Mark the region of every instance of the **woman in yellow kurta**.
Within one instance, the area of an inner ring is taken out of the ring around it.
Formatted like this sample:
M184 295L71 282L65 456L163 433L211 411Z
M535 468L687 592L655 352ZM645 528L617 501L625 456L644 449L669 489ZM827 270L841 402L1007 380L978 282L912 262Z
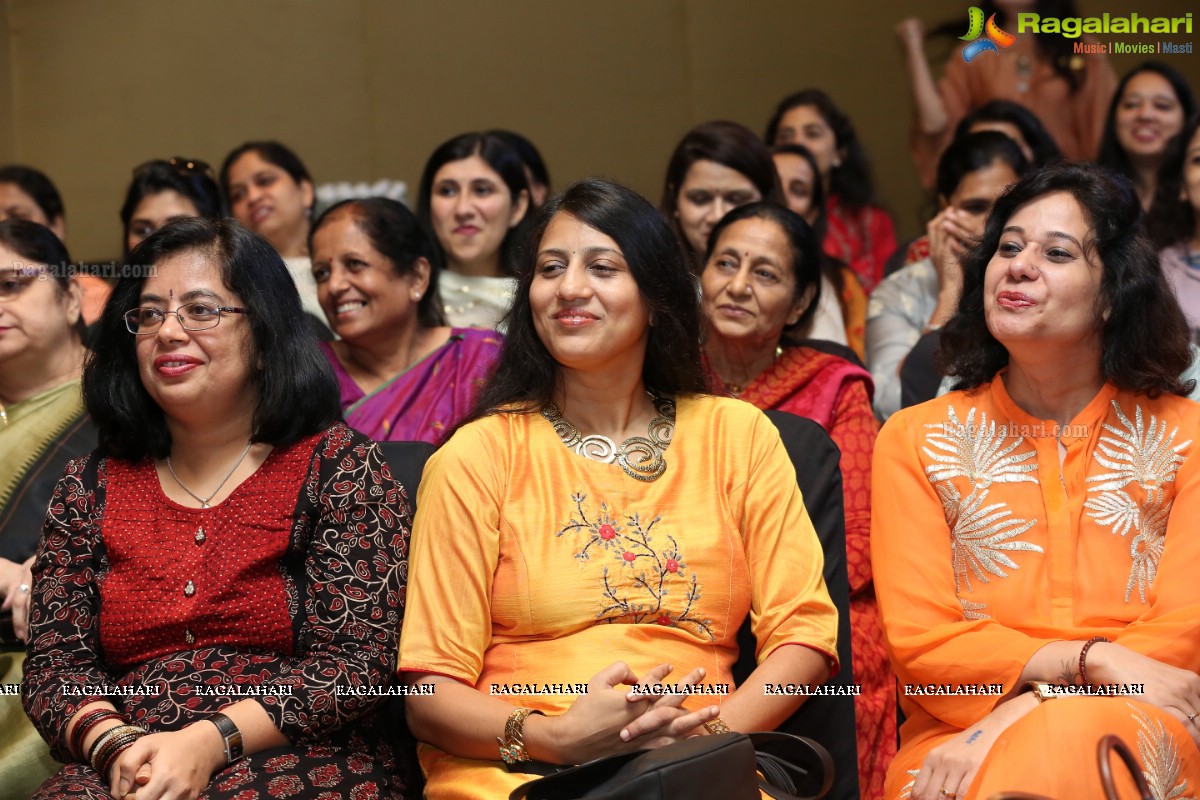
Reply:
M431 694L407 698L409 725L420 740L429 798L500 798L538 773L538 762L568 764L717 731L771 729L796 710L798 699L767 694L766 684L819 684L835 666L835 612L823 583L821 551L795 483L795 472L770 421L745 403L701 395L698 304L690 276L667 225L645 199L608 181L583 181L549 203L540 217L496 374L481 396L480 412L431 458L421 482L399 669L410 683L429 685ZM749 612L756 636L759 667L741 687L731 685L737 630Z
M888 489L873 492L873 560L878 596L907 721L901 730L901 749L889 772L886 797L925 800L985 798L1004 790L1030 791L1058 798L1102 796L1096 764L1096 742L1113 732L1134 748L1157 797L1193 797L1200 793L1200 729L1200 598L1194 579L1200 544L1192 529L1200 515L1200 406L1188 400L1178 376L1188 365L1187 326L1142 231L1137 197L1128 181L1095 167L1060 166L1028 176L997 202L980 243L965 263L961 307L943 332L943 358L961 390L893 415L878 437L873 473ZM1111 692L1116 683L1123 696L1063 696L1065 691Z

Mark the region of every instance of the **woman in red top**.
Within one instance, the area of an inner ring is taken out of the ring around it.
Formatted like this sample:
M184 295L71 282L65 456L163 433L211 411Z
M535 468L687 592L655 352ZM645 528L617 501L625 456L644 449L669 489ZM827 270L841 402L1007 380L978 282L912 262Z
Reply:
M99 432L100 450L69 464L55 491L34 565L29 647L23 691L25 709L64 767L36 793L38 799L136 795L139 800L287 796L404 797L404 778L375 712L381 697L357 694L362 687L388 685L397 650L405 584L409 505L375 444L343 425L333 375L304 324L299 296L283 262L266 241L233 223L193 218L169 223L133 249L130 263L152 265L148 273L121 279L101 319L99 337L84 376L85 402Z

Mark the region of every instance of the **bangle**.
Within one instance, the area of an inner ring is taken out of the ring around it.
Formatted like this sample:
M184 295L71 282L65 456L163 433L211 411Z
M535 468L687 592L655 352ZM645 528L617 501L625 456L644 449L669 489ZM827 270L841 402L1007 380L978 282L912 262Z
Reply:
M1093 645L1097 643L1110 643L1110 639L1103 637L1093 637L1084 644L1081 650L1079 658L1079 669L1081 685L1089 686L1086 675L1086 657L1088 652Z
M543 712L527 708L518 708L511 713L506 721L504 737L497 737L501 758L505 763L510 765L522 762L527 762L532 760L525 748L523 740L523 731L526 720L532 714L544 715Z
M107 771L115 760L117 754L146 733L143 729L130 725L120 725L105 731L93 744L88 754L88 761L100 776L102 780L106 779Z
M717 735L732 732L726 722L718 717L708 722L702 723L709 735Z
M130 723L124 716L115 710L107 709L95 709L86 712L80 716L72 732L69 742L69 749L80 758L84 758L83 743L88 734L101 722L109 720L119 720L126 724Z

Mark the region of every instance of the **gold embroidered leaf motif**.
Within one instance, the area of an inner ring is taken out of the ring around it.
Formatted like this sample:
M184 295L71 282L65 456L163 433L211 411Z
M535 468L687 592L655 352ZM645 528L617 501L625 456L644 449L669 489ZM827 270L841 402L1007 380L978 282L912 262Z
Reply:
M1112 472L1087 477L1087 482L1097 484L1089 487L1088 492L1118 489L1134 481L1145 490L1157 490L1161 485L1174 480L1176 472L1185 459L1181 452L1191 444L1191 439L1175 446L1174 441L1179 429L1175 427L1167 434L1167 424L1151 414L1149 427L1145 427L1141 405L1135 406L1135 421L1131 422L1114 400L1112 405L1123 430L1107 423L1102 428L1110 434L1101 436L1094 459Z
M1131 703L1126 703L1133 711L1132 715L1140 729L1137 735L1137 745L1145 779L1155 800L1195 800L1195 796L1186 794L1188 790L1188 780L1180 778L1181 765L1179 757L1179 747L1175 740L1166 730L1162 722L1151 718L1143 711Z
M1147 601L1146 590L1153 584L1165 545L1165 534L1170 512L1173 502L1165 500L1163 492L1159 490L1148 497L1145 507L1141 510L1138 526L1141 532L1131 542L1130 553L1133 561L1126 589L1125 602L1128 603L1134 586L1138 588L1140 600L1144 605Z
M984 612L988 605L985 603L975 603L960 597L959 596L958 601L963 610L965 620L976 620L991 619L990 615Z
M1134 500L1123 490L1107 491L1098 497L1090 497L1083 506L1091 512L1086 515L1096 520L1098 524L1110 526L1114 534L1125 536L1131 527L1138 531L1140 523L1140 510Z
M1036 450L1015 454L1012 453L1025 442L1022 436L1006 446L1007 427L997 428L995 420L988 422L986 413L981 414L979 427L974 424L976 408L969 411L965 422L960 422L952 405L948 410L948 422L931 424L924 426L940 431L926 435L928 446L922 450L937 463L925 467L929 479L934 482L944 481L957 477L965 477L978 489L985 489L993 483L1038 482L1036 476L1027 473L1036 471Z
M983 504L990 490L974 491L963 499L953 484L938 484L937 490L942 502L952 537L951 542L957 592L972 590L969 572L985 584L990 582L985 572L1000 577L1009 577L1002 567L1020 568L1004 551L1019 551L1044 552L1041 547L1033 543L1012 540L1036 525L1036 519L1027 521L1019 518L1013 518L1005 503Z

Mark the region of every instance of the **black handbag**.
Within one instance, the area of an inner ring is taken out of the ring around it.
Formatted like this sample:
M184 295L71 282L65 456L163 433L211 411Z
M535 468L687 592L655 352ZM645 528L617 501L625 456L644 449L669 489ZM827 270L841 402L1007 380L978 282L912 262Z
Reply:
M661 748L634 752L602 758L524 783L509 794L509 800L738 800L760 800L760 790L779 800L818 800L827 793L833 782L833 761L823 746L809 739L779 732L745 734L733 733L694 737Z

